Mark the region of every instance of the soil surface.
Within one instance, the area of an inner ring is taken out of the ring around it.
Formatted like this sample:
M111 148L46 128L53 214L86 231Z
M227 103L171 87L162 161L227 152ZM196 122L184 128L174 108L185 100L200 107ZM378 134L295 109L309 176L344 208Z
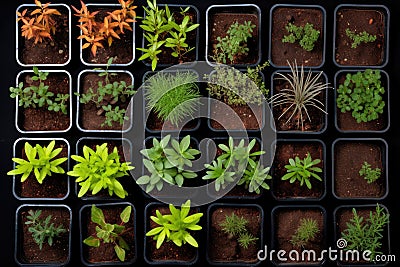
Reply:
M96 107L96 103L90 102L86 104L80 104L80 123L82 128L88 130L126 130L122 127L128 127L128 121L121 125L117 122L112 122L112 126L105 125L101 126L106 120L105 113L101 107ZM83 75L81 79L81 87L82 93L87 93L91 87L96 94L98 87L98 82L102 82L105 86L105 78L97 76L100 73L88 73ZM117 73L117 75L109 77L110 83L124 81L125 81L127 85L132 85L132 80L130 75L126 73ZM112 104L113 108L118 105L122 109L126 110L129 104L129 99L124 103L120 101L115 104ZM103 100L102 105L108 105L113 100L111 98ZM126 116L130 117L130 113L125 113Z
M17 256L20 261L33 264L46 263L46 264L53 263L62 263L67 261L69 252L69 235L70 215L67 209L63 208L42 208L42 213L40 218L45 218L52 214L52 218L50 222L57 226L61 224L67 231L56 238L54 238L53 245L49 246L47 242L43 243L42 251L32 238L32 233L28 232L29 225L24 224L27 220L28 212L30 209L37 210L39 209L28 207L21 210L19 225L19 249Z
M214 55L213 49L214 51L218 42L217 39L219 37L223 38L223 37L227 36L227 32L232 24L236 22L242 24L246 21L251 21L252 24L257 26L253 30L252 37L247 39L247 47L249 48L248 55L236 55L232 63L228 58L228 64L254 64L258 62L259 56L259 49L258 45L259 39L259 20L256 14L225 13L216 13L210 17L209 26L210 24L209 35L209 45L208 56L210 61L216 61L211 58L211 56Z
M27 131L60 131L68 129L70 125L70 121L69 114L63 114L60 110L60 112L49 111L47 107L35 108L30 107L28 108L19 107L20 115L18 124L21 129ZM55 97L58 93L65 94L69 94L69 78L66 74L62 73L49 73L47 79L43 82L45 86L49 86L48 91L54 93ZM23 81L25 88L32 85L36 86L40 85L38 81L31 81L32 74L28 74L21 77L21 81ZM70 100L68 100L67 107L67 111L69 111Z
M56 30L55 35L52 36L52 39L44 38L44 42L35 44L35 38L28 40L22 37L20 37L19 42L20 46L19 51L23 52L19 56L21 63L28 64L63 64L67 62L69 57L69 29L68 10L63 7L57 7L57 9L61 14L61 16L53 16L56 26ZM21 22L19 22L19 28L18 35L20 36L21 32L20 27L24 24ZM34 9L29 7L27 14L30 14Z
M319 181L311 176L310 181L313 189L308 189L306 185L300 186L300 182L296 180L292 185L288 180L282 181L281 179L287 172L285 165L289 165L289 159L297 156L302 160L306 157L308 152L309 152L313 160L318 159L322 161L316 166L321 168L323 171L322 173L316 173L323 179L324 179L323 156L323 146L317 142L280 142L277 144L273 168L273 187L272 187L274 195L279 199L284 198L318 198L322 196L324 192L324 181Z
M115 252L114 248L115 244L101 242L101 245L97 248L88 246L84 244L82 245L83 249L83 255L86 261L91 263L106 262L120 262ZM122 235L123 239L125 240L130 247L130 250L125 250L126 252L125 261L128 262L135 257L135 250L134 243L135 245L134 218L135 214L134 214L133 209L131 215L129 222L125 224L125 231ZM121 224L120 214L126 206L98 206L103 212L105 219L105 223L116 224ZM91 221L91 207L84 209L82 231L82 241L86 238L91 235L96 236L96 224Z
M323 23L323 12L319 9L305 8L307 9L295 8L276 8L273 13L272 22L273 20L271 39L271 60L275 65L284 66L288 66L287 61L289 61L292 65L295 59L298 65L311 66L318 66L322 64L323 60L323 52L324 48L323 39L324 34ZM284 36L289 35L285 27L289 22L297 26L304 26L308 23L313 24L313 28L319 31L320 33L319 37L312 51L306 51L297 42L292 44L290 43L283 43L282 40Z
M380 65L383 63L385 55L384 54L386 40L385 31L385 22L384 24L385 17L384 13L378 10L368 9L355 9L357 8L350 9L344 8L339 10L338 11L336 17L336 38L335 59L338 64L345 65L374 66ZM368 33L377 37L376 41L368 43L362 43L355 48L351 48L352 41L346 34L346 29L348 28L354 32L359 33L365 31Z
M314 250L318 258L324 248L325 241L326 237L324 234L324 227L325 229L323 213L318 209L306 209L300 210L292 209L280 210L279 213L275 215L275 225L273 226L275 230L275 236L273 237L276 243L274 248L276 251L281 250L288 252L294 250L298 251L299 255L299 261L296 261L296 263L301 262L317 262L315 261L302 261L302 257L301 257L303 249ZM309 241L307 245L303 248L300 248L292 245L290 241L292 237L296 232L297 228L300 226L300 222L302 218L307 219L313 219L317 221L318 227L320 231L316 235L314 239ZM294 262L290 260L288 253L286 254L287 262L284 263ZM276 262L281 262L276 258L273 260ZM307 259L307 254L305 254L305 255Z
M383 153L382 149L377 143L357 142L341 142L336 144L335 150L334 177L334 186L335 194L340 197L356 198L371 197L381 197L385 194L386 188L385 175L385 169L382 161ZM381 168L381 177L375 182L368 184L364 177L359 175L359 171L364 163L364 162L368 162L374 170L376 168Z
M263 127L262 117L263 115L262 106L253 105L249 106L228 106L216 104L211 106L211 127L219 130L223 129L232 130L239 130L244 128L248 130L258 130ZM239 115L240 121L235 118ZM223 127L220 123L219 122L223 123Z
M208 253L211 260L215 262L233 262L253 263L257 261L257 253L260 247L260 239L249 245L248 249L243 249L239 244L236 237L231 236L223 231L221 225L225 220L226 216L231 216L233 212L237 216L245 218L248 222L246 226L247 231L255 237L260 238L261 232L260 226L262 218L258 209L254 207L238 208L226 207L214 209L211 213L211 223L209 233Z

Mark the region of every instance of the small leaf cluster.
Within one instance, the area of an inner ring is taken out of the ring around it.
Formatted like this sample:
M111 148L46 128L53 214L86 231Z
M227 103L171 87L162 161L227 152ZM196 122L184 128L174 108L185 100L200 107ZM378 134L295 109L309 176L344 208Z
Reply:
M265 153L265 151L259 151L251 152L256 143L256 139L254 139L246 146L244 143L244 139L240 140L239 144L236 146L232 137L229 137L228 146L224 144L219 144L218 147L222 150L222 154L219 156L209 164L205 164L206 169L207 167L206 175L201 178L204 180L215 180L215 190L225 189L228 184L233 182L238 179L237 174L239 173L243 173L237 184L242 185L251 193L255 192L260 195L260 187L269 190L269 186L265 181L272 178L268 173L270 168L268 167L264 168L257 159L257 157Z
M58 148L54 149L55 143L54 140L49 143L48 147L37 144L34 147L27 142L26 142L24 146L24 150L27 160L19 158L13 158L12 160L17 164L14 170L9 171L6 175L21 175L21 182L25 181L33 171L36 179L41 185L47 176L52 176L52 173L62 174L66 172L60 165L66 161L67 161L67 157L62 157L56 158L62 150L62 148Z
M57 226L53 223L51 223L52 215L49 215L44 219L41 218L42 210L38 210L34 211L29 209L27 219L24 224L29 225L28 230L32 235L35 242L39 247L41 251L43 247L43 244L47 242L49 246L52 246L55 238L59 237L60 234L67 232L67 230L63 228L61 224Z
M184 118L193 117L200 96L199 89L196 83L198 77L195 73L187 71L183 72L179 71L174 73L162 72L156 74L149 78L143 85L145 91L144 92L146 100L146 107L149 111L153 110L162 121L168 121L177 126Z
M189 231L197 231L202 229L201 225L197 225L204 213L195 213L188 216L190 209L190 200L188 200L182 204L181 209L175 208L171 203L169 206L170 214L163 215L159 210L156 210L156 216L150 216L151 220L160 226L158 226L152 229L146 233L146 236L153 236L153 239L157 241L156 244L156 248L159 249L164 241L172 241L176 245L180 247L184 244L188 243L190 245L197 248L198 247L198 243Z
M357 33L355 32L357 31L351 31L348 27L345 32L346 32L346 34L352 41L351 49L352 48L356 48L362 43L366 43L373 42L377 39L376 35L372 35L365 31Z
M312 177L322 182L322 178L317 174L322 172L321 168L315 166L322 161L318 159L313 160L309 152L307 155L303 160L296 156L295 159L291 158L289 160L289 165L284 165L288 172L280 179L285 180L289 180L290 183L294 183L296 181L300 182L300 186L306 185L310 190L312 187L310 179Z
M117 0L121 6L121 9L116 9L111 12L108 12L108 15L104 17L103 21L100 21L96 16L100 11L90 12L84 2L81 0L81 9L79 10L73 6L72 7L76 13L75 16L79 17L79 27L82 33L78 38L86 41L86 43L82 45L82 50L91 47L91 52L93 56L96 56L98 48L104 48L104 43L107 42L110 47L115 39L121 39L120 35L125 35L125 30L129 31L133 31L131 24L135 21L136 13L134 10L137 7L133 5L134 0Z
M248 222L244 217L240 217L236 215L236 214L232 212L231 216L225 215L225 219L223 222L219 224L222 228L222 231L229 235L229 238L236 238L239 244L242 248L247 249L250 245L255 243L259 238L255 237L250 233L248 231L246 227L248 223Z
M49 111L60 112L67 115L67 102L69 98L69 94L63 94L57 93L56 95L52 92L49 91L49 86L44 84L44 82L49 74L48 72L39 71L37 67L33 67L34 75L29 78L33 81L38 83L38 85L29 84L31 86L25 86L23 82L19 82L18 87L10 87L10 98L19 98L18 105L27 108L39 108L46 107Z
M120 213L121 224L111 224L106 222L103 211L99 208L92 204L91 211L91 221L96 224L96 233L90 236L83 240L83 243L89 246L94 247L100 247L101 243L105 244L110 243L114 245L114 250L117 256L120 261L125 262L126 250L131 250L129 246L122 236L126 233L132 229L126 229L125 224L129 222L131 215L132 207L128 206Z
M313 28L313 24L307 23L303 26L297 26L291 23L288 23L285 27L285 28L289 34L290 35L285 35L282 40L283 43L293 43L298 42L301 47L305 50L307 51L311 51L314 49L315 43L318 39L321 32Z
M27 15L27 8L21 12L17 12L17 21L21 21L23 24L21 27L21 35L28 40L33 38L35 39L34 44L41 43L46 39L52 39L52 35L55 35L56 29L56 22L54 18L55 16L59 16L62 14L56 9L49 8L50 3L43 4L39 1L35 0L35 5L38 7Z
M83 156L73 155L70 157L77 162L74 166L72 171L69 171L67 174L74 177L79 177L75 180L81 187L77 197L81 197L89 191L94 195L103 189L107 189L110 196L113 196L114 192L119 198L125 198L128 194L121 184L118 180L120 178L128 175L128 171L134 169L130 162L120 162L120 157L116 146L112 153L108 153L107 143L103 143L102 145L96 145L96 151L87 146L83 146Z
M370 211L369 217L365 218L358 215L356 210L357 209L353 208L353 217L350 221L346 223L347 228L341 233L341 237L347 241L347 246L344 250L353 250L364 251L369 250L371 253L370 257L373 261L376 255L381 254L382 242L384 228L389 222L389 214L385 213L384 208L377 204L375 212Z
M213 57L216 62L225 64L229 63L234 65L238 56L244 56L248 55L249 48L247 44L248 39L252 37L253 30L256 26L250 21L246 21L241 24L237 22L231 24L229 28L225 37L218 36L216 46L213 52L214 53Z
M300 220L300 224L293 235L292 236L290 242L293 246L300 247L304 248L303 247L307 245L310 241L314 240L316 236L320 231L318 227L318 224L316 220L311 218L303 218Z
M383 94L385 93L385 89L381 83L381 75L379 70L366 69L365 71L360 71L354 74L347 73L345 81L341 84L337 90L337 107L343 112L352 112L352 115L358 123L372 121L378 119L380 114L382 114L385 106L385 102L383 99Z
M381 174L381 169L379 168L372 169L370 164L368 162L364 162L360 170L359 171L359 175L364 177L368 184L370 184L376 181L380 178Z
M185 55L194 49L194 47L189 47L187 40L187 34L199 27L199 24L192 23L190 16L186 14L190 7L181 10L180 14L184 17L182 21L179 25L175 20L174 13L172 13L167 5L163 8L158 7L156 1L147 0L148 7L143 7L146 15L142 20L141 28L145 31L144 36L147 41L147 46L144 48L136 48L144 53L139 59L139 61L147 59L151 59L152 70L154 71L157 65L159 59L157 55L161 53L163 47L169 48L171 50L170 54L174 57L179 59L179 61L183 61Z
M146 192L150 192L155 188L159 191L161 191L165 182L172 185L177 185L180 187L183 185L184 179L191 179L197 177L197 174L189 169L188 168L192 167L192 162L195 158L196 155L200 154L199 150L190 147L190 136L188 135L183 138L180 142L171 138L170 134L158 141L156 137L152 139L152 147L148 149L144 149L139 152L146 158L143 158L143 163L150 175L143 175L135 182L140 185L146 185Z

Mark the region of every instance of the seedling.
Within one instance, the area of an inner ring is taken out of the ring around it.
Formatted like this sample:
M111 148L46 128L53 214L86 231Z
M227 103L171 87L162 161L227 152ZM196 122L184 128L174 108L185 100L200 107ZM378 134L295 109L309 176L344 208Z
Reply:
M296 156L295 159L289 158L289 165L284 165L288 172L280 179L285 180L289 180L290 183L294 183L295 181L299 181L301 187L304 183L310 190L312 187L310 179L312 177L322 182L322 178L316 173L321 173L322 169L315 166L322 161L319 159L312 160L310 153L307 153L307 157L302 160Z
M320 232L317 221L315 219L307 218L303 218L300 220L300 224L296 230L295 234L292 237L290 241L293 246L298 247L304 248L309 242L315 239L317 234Z
M35 242L39 247L41 251L43 247L43 244L47 242L48 246L52 246L54 242L54 239L58 238L61 234L67 232L67 230L63 228L61 224L57 226L53 223L51 223L52 215L48 215L45 220L41 218L42 210L38 210L34 211L29 209L27 219L24 224L29 225L28 231L33 234L32 235Z
M116 146L110 155L108 152L107 142L100 145L96 145L96 151L86 146L83 147L83 157L78 155L72 155L71 158L78 162L74 165L73 170L68 172L67 174L74 177L79 177L75 180L81 187L78 194L78 198L84 196L90 189L93 196L103 189L107 189L110 196L113 196L114 192L119 198L125 198L128 194L119 181L120 178L128 175L128 171L134 169L130 162L120 162L120 157Z
M24 150L27 160L19 158L13 158L12 160L17 164L14 170L9 171L6 175L21 175L21 182L24 182L30 175L33 172L37 181L42 184L44 180L47 176L52 176L53 173L60 174L64 174L65 171L60 165L66 161L67 161L67 157L60 157L56 158L62 150L62 148L58 148L54 149L55 143L54 140L49 143L48 147L37 144L36 143L35 147L31 146L28 142L25 141Z
M126 250L130 250L128 243L124 240L123 235L132 230L131 228L126 228L125 224L129 222L131 216L132 206L127 206L120 214L121 224L112 224L105 222L104 214L102 210L94 205L92 205L91 210L91 220L96 226L96 233L90 236L83 240L83 243L89 246L94 247L99 247L103 244L110 243L114 245L114 250L117 256L120 261L125 262Z
M248 222L244 217L240 217L236 215L236 214L232 212L231 216L225 215L225 219L223 222L219 224L222 229L222 231L226 233L227 234L229 239L236 238L239 244L242 248L247 249L250 245L255 243L258 239L258 238L253 236L252 234L247 231L249 230L245 227L248 223Z
M365 31L357 33L356 31L351 31L348 27L346 30L346 34L352 41L351 48L356 48L362 43L368 43L373 42L377 39L376 35L372 35Z
M368 162L364 162L364 163L359 171L359 175L364 177L368 184L370 184L376 181L380 178L381 174L381 169L379 168L372 169L370 164Z
M146 236L154 236L153 240L157 240L156 244L156 248L159 249L164 241L172 241L176 245L180 247L184 244L188 243L190 245L197 248L198 247L198 243L195 239L188 231L197 231L202 229L202 226L197 225L204 213L195 213L188 216L190 209L190 200L188 200L182 204L181 209L177 209L171 203L169 206L170 214L163 215L159 210L156 210L156 216L152 216L150 217L152 221L159 225L159 226L152 229L146 233Z
M314 48L315 44L319 37L320 33L321 32L313 28L313 24L307 23L306 23L304 27L302 26L297 26L291 23L288 23L285 27L285 28L289 34L290 35L285 35L282 40L283 43L293 43L298 42L301 47L305 50L308 51L312 51Z

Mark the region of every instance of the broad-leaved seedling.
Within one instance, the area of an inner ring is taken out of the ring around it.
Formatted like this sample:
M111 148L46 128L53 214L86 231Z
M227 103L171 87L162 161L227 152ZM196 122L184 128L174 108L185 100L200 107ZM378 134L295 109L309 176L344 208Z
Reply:
M372 183L376 181L380 178L381 174L381 169L379 168L372 169L370 164L368 162L364 162L360 170L359 171L359 175L363 177L367 182L368 184Z

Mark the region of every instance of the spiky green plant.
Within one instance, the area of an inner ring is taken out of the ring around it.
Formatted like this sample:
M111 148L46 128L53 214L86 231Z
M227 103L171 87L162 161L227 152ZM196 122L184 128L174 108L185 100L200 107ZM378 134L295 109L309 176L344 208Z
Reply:
M293 246L299 247L303 247L312 240L313 240L320 231L318 227L318 224L316 220L311 218L303 218L300 220L300 224L296 230L290 241L291 242Z

